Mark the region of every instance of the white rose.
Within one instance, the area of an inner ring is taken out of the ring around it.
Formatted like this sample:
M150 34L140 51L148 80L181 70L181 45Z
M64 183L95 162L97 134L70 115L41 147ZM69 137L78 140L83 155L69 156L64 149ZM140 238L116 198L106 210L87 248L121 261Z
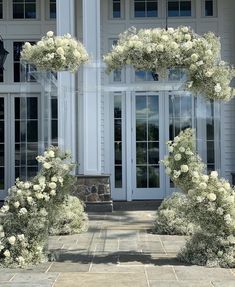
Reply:
M215 201L217 197L216 198L216 194L212 193L208 193L210 194L207 194L207 197L209 201Z
M171 174L171 168L167 167L165 170L166 174L169 175Z
M81 55L79 51L78 50L74 50L73 53L73 54L76 58L80 58Z
M0 238L4 238L5 237L5 233L4 232L0 232Z
M50 182L48 186L52 189L56 189L57 186L55 182Z
M213 54L211 50L206 50L205 53L207 56L212 56Z
M185 34L185 36L184 36L186 40L191 40L191 35L189 34Z
M33 185L33 190L37 191L41 189L40 185Z
M64 49L62 47L58 47L60 48L57 48L56 52L58 53L56 54L63 56L64 54Z
M192 172L193 177L198 178L199 177L199 173L197 171L193 171L195 172Z
M173 176L176 180L181 174L181 172L176 170L174 170L173 175Z
M13 204L15 208L18 208L20 205L19 201L15 201L17 202L13 202L15 203Z
M176 154L174 157L175 161L180 161L182 157L181 158L181 154Z
M48 150L48 156L52 158L56 157L55 156L55 155L54 151L50 150L49 152Z
M56 190L51 190L50 193L51 196L55 196L56 194Z
M169 38L167 35L162 35L161 39L166 42L170 39Z
M63 166L62 166L64 170L68 170L67 171L69 170L69 166L67 164L63 164Z
M3 230L3 225L0 225L0 232L4 231Z
M174 151L174 149L171 145L170 147L169 145L168 150L170 153Z
M214 91L217 93L221 92L222 89L220 84L218 83L217 83L214 88Z
M47 216L48 213L45 208L41 208L40 210L40 214L43 216Z
M182 27L181 30L185 33L187 33L189 30L189 28L187 27Z
M29 189L31 185L29 182L25 182L24 184L24 188L27 189Z
M38 43L37 41L37 45L40 47L43 47L44 46L44 42L43 41L39 41Z
M218 172L217 171L213 171L210 173L210 177L214 179L216 179L218 176Z
M174 28L170 28L172 27L168 28L168 33L172 34L173 32L174 34Z
M29 196L28 198L27 196L27 200L28 204L30 204L31 205L33 201L33 198Z
M46 162L43 164L43 167L46 169L50 169L52 167L50 163Z
M9 211L9 206L8 205L4 205L1 209L2 212L4 213L8 211Z
M206 77L211 77L213 75L213 71L209 70L205 72Z
M4 248L4 247L0 242L0 253Z
M42 193L38 193L38 191L35 195L37 199L42 199L44 197Z
M54 33L53 31L48 31L47 33L47 37L53 37Z
M191 60L195 62L197 62L198 58L199 58L197 54L195 53L191 55Z
M223 185L225 189L230 189L231 188L230 183L226 182L223 184Z
M181 165L181 171L184 173L188 172L189 169L187 165Z
M226 223L226 224L230 224L232 220L230 214L226 214L224 217L224 219Z
M164 50L164 46L162 44L158 44L160 45L157 45L156 49L158 50L156 51L163 52Z
M27 213L27 209L25 208L21 208L19 212L21 215L25 215Z
M51 179L52 182L57 182L58 180L56 176L53 176Z
M179 142L180 139L179 136L177 136L174 138L174 142Z
M11 255L9 250L5 250L5 252L3 253L5 257L10 257Z
M19 264L24 264L25 263L25 259L21 256L20 256L16 258L17 262L19 262Z
M198 66L200 66L204 64L205 63L201 60L202 61L199 61L195 64Z
M207 188L207 184L205 182L201 182L199 185L199 188L203 189L203 190Z
M12 245L14 245L16 240L16 237L14 236L12 236L8 238L8 242Z
M40 176L38 179L39 184L41 185L45 184L46 178L44 176Z
M24 234L20 234L18 235L17 236L17 237L19 241L23 241L25 238Z
M179 151L183 153L184 151L185 153L185 148L184 147L180 147L179 150Z
M197 202L201 203L203 201L203 197L199 196L195 199L197 199Z
M203 175L202 178L202 180L207 182L209 180L209 176L207 175Z
M27 49L31 48L31 44L28 42L27 41L24 45L25 48Z
M217 207L216 213L220 215L223 215L224 211L220 206L218 209Z

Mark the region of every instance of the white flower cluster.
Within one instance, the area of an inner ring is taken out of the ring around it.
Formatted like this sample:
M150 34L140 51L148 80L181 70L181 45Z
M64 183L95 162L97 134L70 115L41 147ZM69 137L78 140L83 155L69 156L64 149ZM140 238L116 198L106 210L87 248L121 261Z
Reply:
M131 65L137 70L144 70L165 75L167 69L176 67L186 69L188 73L188 82L185 87L196 94L200 94L208 99L219 99L229 101L235 94L234 89L230 88L230 83L235 74L234 69L224 62L220 60L220 44L219 40L214 34L210 32L200 36L187 27L180 27L176 29L170 28L167 30L158 28L154 29L142 29L137 31L134 27L121 34L118 42L111 52L104 56L104 60L107 65L108 73L115 69L119 69L126 65Z
M32 45L28 42L24 44L21 54L21 58L27 62L36 66L40 70L52 71L56 72L59 71L68 70L74 72L78 69L80 65L88 61L88 55L83 45L75 39L69 34L62 36L54 36L54 32L48 31L46 36L41 39L36 45Z
M196 232L179 255L180 259L190 263L210 266L235 267L235 191L228 181L219 177L217 171L213 171L208 175L204 173L203 164L197 154L194 145L195 141L192 130L188 129L183 132L171 142L168 143L170 151L169 156L162 162L166 165L166 170L175 184L179 187L187 194L188 202L187 216L193 224L201 228ZM182 155L179 160L177 155ZM182 169L187 171L183 173ZM187 165L188 169L183 166ZM201 241L197 242L200 237Z
M24 266L30 264L35 264L46 260L46 256L44 248L48 238L48 226L52 224L57 215L58 209L66 200L68 196L68 190L65 188L70 177L69 174L73 167L69 160L69 154L61 152L57 147L50 146L43 156L37 156L38 162L42 164L42 168L39 172L37 176L30 181L21 181L17 179L15 185L9 189L9 194L5 201L3 206L0 211L4 216L0 217L0 264L7 266Z
M186 216L188 207L189 207L188 203L188 199L186 195L179 192L177 192L172 194L169 198L164 199L164 200L158 209L156 215L156 219L154 225L154 232L159 234L178 235L188 235L192 234L195 230L195 226L190 222Z

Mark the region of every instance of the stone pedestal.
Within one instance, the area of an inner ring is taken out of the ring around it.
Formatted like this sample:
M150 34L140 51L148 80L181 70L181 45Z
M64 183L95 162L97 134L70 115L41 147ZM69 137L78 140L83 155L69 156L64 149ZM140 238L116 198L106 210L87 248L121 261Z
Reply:
M113 211L113 203L111 197L110 175L77 175L76 180L73 187L72 195L76 196L83 201L86 205L88 211Z

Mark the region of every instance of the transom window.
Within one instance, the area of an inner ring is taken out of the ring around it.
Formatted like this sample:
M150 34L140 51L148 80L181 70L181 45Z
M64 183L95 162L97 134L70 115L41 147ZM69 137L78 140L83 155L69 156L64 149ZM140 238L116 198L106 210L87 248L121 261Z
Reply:
M49 15L50 19L56 19L56 0L50 0L49 7Z
M36 19L36 0L13 0L13 19Z
M0 19L3 19L3 0L0 0Z
M192 5L191 1L185 1L177 0L179 1L168 0L168 16L171 17L183 17L192 16Z
M121 0L112 0L112 17L115 18L121 18Z
M134 16L137 17L158 17L158 1L156 0L134 0Z
M204 16L208 17L213 16L217 15L216 14L216 7L215 3L216 4L214 0L203 0L203 6L202 4L204 11Z

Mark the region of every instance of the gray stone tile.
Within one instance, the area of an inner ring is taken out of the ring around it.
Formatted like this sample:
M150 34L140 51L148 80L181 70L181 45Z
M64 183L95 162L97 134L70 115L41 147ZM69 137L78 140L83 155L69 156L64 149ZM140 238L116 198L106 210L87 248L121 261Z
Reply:
M119 251L139 251L140 253L141 249L139 247L138 249L138 244L136 240L131 240L133 241L127 240L126 241L124 240L122 241L120 241L119 244Z
M184 239L183 241L177 241L174 240L170 241L163 241L163 245L165 250L166 250L167 253L177 253L179 252L181 248L185 246L185 243Z
M56 262L52 263L48 271L49 272L87 272L89 270L90 264L91 263L86 264L86 263L81 264L77 263L71 263L65 262L67 263L59 262Z
M38 283L40 284L35 284L31 282L26 283L28 282L18 283L11 282L7 283L2 283L1 282L0 287L52 287L53 285L53 283L46 282Z
M53 287L78 287L76 286L83 287L111 287L109 286L118 287L131 287L135 286L142 287L147 287L147 281L144 273L121 273L121 277L119 273L80 273L82 274L75 273L67 274L69 273L64 273L59 276L57 281ZM78 284L79 281L79 286Z
M231 280L235 279L235 278L232 273L228 269L220 268L211 268L196 266L176 266L174 267L177 277L181 280L196 280L203 281L201 280L207 281L216 280L220 281L225 280Z
M4 273L6 274L2 273L0 275L0 283L9 281L10 280L14 277L15 274L13 273Z
M166 281L150 280L149 282L149 286L152 287L212 287L212 286L208 281L207 283L201 282L194 282L186 281L188 282L170 281Z
M15 276L12 281L14 283L25 283L42 284L47 284L55 282L56 278L58 277L58 273L34 273L30 272L32 273L20 273Z
M165 254L165 252L161 244L161 242L157 241L143 241L138 243L138 248L142 250L142 252L152 253L156 253Z
M146 269L148 280L156 280L161 281L165 280L172 281L176 280L176 275L175 277L174 269L171 267L164 267L160 266L148 267L147 265Z
M134 254L130 253L120 253L119 258L119 263L122 265L140 265L151 264L152 260L151 255L146 255L141 253L137 254L139 253Z
M144 266L129 266L117 264L92 264L91 267L90 272L99 273L137 273L145 273L145 269Z
M224 282L218 281L212 281L213 287L235 287L235 277L234 280L228 281L222 281Z

